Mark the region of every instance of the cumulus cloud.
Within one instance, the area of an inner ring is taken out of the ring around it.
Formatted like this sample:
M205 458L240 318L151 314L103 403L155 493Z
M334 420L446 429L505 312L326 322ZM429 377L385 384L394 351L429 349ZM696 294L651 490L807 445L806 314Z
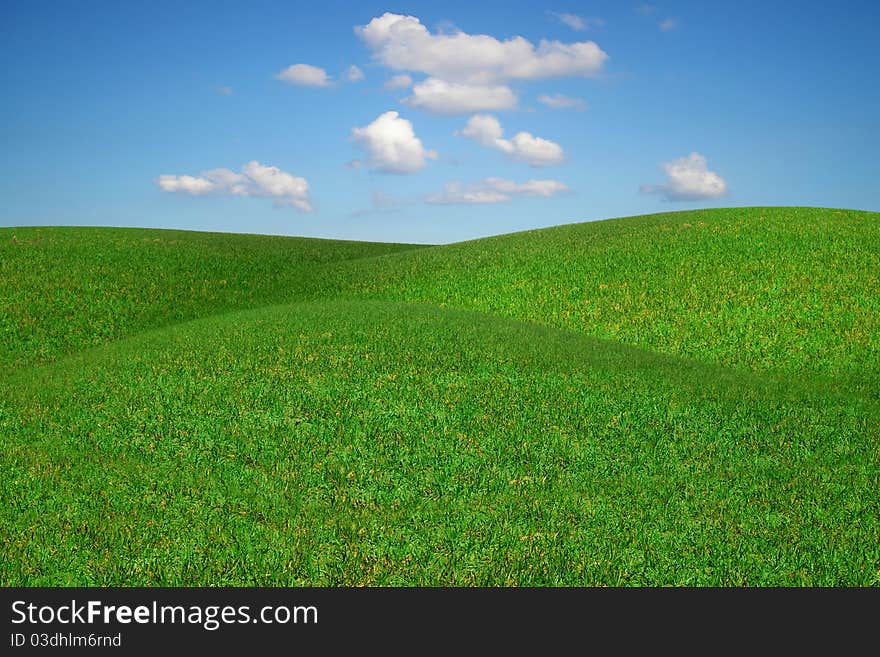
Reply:
M560 21L575 31L586 31L594 28L598 28L604 26L604 21L600 18L590 18L568 13L549 12L553 15Z
M321 68L307 64L295 64L290 66L276 75L276 79L296 85L324 87L330 86L331 82L325 70Z
M672 18L667 18L659 23L659 29L664 32L672 31L677 28L679 24L677 20Z
M379 171L389 173L412 173L425 167L428 159L433 159L437 157L436 151L425 149L420 139L416 136L411 122L400 117L397 111L387 111L367 126L352 128L352 138L357 145L368 154L367 166Z
M483 146L499 150L508 155L512 159L525 162L534 167L554 165L562 163L564 159L564 152L561 146L554 142L534 136L527 132L519 132L511 140L503 139L503 129L497 118L490 115L478 114L471 117L460 134Z
M541 40L537 47L525 38L517 36L503 41L488 35L472 35L458 30L447 33L432 34L416 17L386 13L379 17L375 17L366 25L355 27L356 33L373 52L373 57L386 66L396 70L421 72L438 79L472 85L485 85L498 84L508 80L529 80L571 75L592 76L600 71L608 56L595 42L587 41L566 44L555 40Z
M387 90L394 90L398 89L409 88L413 83L411 76L404 74L400 74L392 77L384 83L383 88Z
M435 78L429 78L414 87L412 95L402 100L407 106L437 114L451 114L470 113L478 111L511 109L517 106L517 98L511 89L503 85L491 86L449 82Z
M571 190L564 184L555 180L529 180L523 183L517 183L506 179L495 177L489 177L475 183L465 184L460 181L447 182L442 193L431 195L425 197L425 202L431 204L483 204L505 202L510 201L515 196L526 196L551 197Z
M363 71L359 67L355 65L351 65L345 72L345 79L349 82L356 82L361 80L365 78Z
M460 134L470 139L483 146L494 148L501 150L509 150L510 146L509 142L503 139L503 129L498 119L490 115L483 115L479 114L471 117Z
M181 193L194 196L221 195L272 198L279 207L290 206L307 213L313 210L309 197L309 185L306 179L285 172L276 167L262 165L256 161L250 161L243 166L240 173L223 168L201 172L198 176L162 174L156 180L157 185L164 191L172 193Z
M538 96L538 101L547 106L553 109L574 109L580 111L585 111L588 105L583 99L569 97L559 93L552 95L542 94Z
M717 198L725 194L727 190L726 181L718 174L708 169L706 157L694 151L688 156L664 163L658 167L665 173L667 180L666 184L660 185L642 185L639 190L643 193L650 193L661 194L671 201L681 201Z

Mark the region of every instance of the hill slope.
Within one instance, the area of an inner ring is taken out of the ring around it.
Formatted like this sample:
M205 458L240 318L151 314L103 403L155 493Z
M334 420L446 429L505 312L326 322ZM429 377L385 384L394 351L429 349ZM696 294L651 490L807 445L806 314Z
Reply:
M783 370L859 379L880 374L880 213L802 208L749 208L681 212L570 225L432 248L323 240L124 229L0 229L0 327L4 338L0 363L43 362L85 346L100 344L150 328L220 312L294 300L342 297L425 303L478 310L491 314L536 321L670 354L757 371Z
M416 245L357 242L268 236L125 228L21 227L0 229L0 370L54 359L82 348L106 343L145 330L217 313L321 294L321 269L330 263L420 248Z
M574 225L437 247L104 229L0 229L0 303L6 373L0 372L1 582L5 584L879 584L880 580L880 413L878 357L880 214L843 211L761 208L677 213Z
M359 296L475 309L492 314L531 320L661 352L756 371L774 370L862 378L867 370L880 376L880 213L800 208L747 208L680 212L572 225L508 235L408 253L367 263L353 263L340 274Z
M653 354L569 332L467 312L378 302L339 301L295 304L219 316L153 332L16 376L0 401L2 582L38 584L486 585L683 584L880 584L877 415L848 397Z

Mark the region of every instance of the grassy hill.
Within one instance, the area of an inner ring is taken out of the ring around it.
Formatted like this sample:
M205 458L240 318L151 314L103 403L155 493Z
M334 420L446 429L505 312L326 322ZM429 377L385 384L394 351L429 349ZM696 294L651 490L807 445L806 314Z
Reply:
M859 584L880 585L880 350L880 214L790 207L672 213L566 226L438 247L120 229L0 229L0 298L5 374L0 374L1 581L8 584L429 584Z
M359 275L343 273L359 296L475 309L492 314L531 320L669 354L758 371L778 370L862 377L867 367L876 370L880 359L880 221L877 213L801 208L758 208L682 212L586 223L508 235L415 252L384 260L378 269L374 262L353 264Z
M322 268L330 264L420 248L410 245L148 229L49 227L0 228L0 369L48 361L83 348L98 345L145 330L217 313L323 294Z

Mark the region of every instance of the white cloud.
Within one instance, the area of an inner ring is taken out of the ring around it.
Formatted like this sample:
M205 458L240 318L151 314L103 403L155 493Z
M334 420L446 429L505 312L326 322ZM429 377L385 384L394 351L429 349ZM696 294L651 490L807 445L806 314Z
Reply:
M294 176L275 167L261 165L257 161L252 161L243 166L242 171L252 185L252 189L248 195L270 197L277 199L280 204L288 204L307 212L312 210L308 200L309 183L303 178Z
M233 93L233 88L229 86L221 86L216 88L216 92L221 95L232 95Z
M519 132L511 140L503 139L503 129L498 119L491 115L477 114L470 118L461 134L483 146L500 150L513 159L525 162L534 167L553 165L562 163L564 159L564 152L561 146L554 142L534 136L527 132Z
M517 98L511 89L503 85L491 86L449 82L435 78L428 78L414 87L412 95L402 100L407 106L437 114L455 114L491 110L502 110L516 108Z
M157 183L163 191L170 192L184 193L195 196L205 195L210 193L216 189L216 183L205 177L197 177L186 175L179 176L166 174L162 174L157 178Z
M309 185L306 179L292 175L275 167L265 166L256 161L250 161L243 166L240 173L224 168L205 171L196 176L162 174L155 180L160 188L167 192L188 194L194 196L217 195L225 195L272 198L278 207L291 206L305 213L313 210L309 197Z
M410 173L420 170L426 166L426 160L437 158L437 153L432 150L426 150L415 133L411 122L400 117L397 111L387 111L367 126L352 128L352 137L356 144L369 155L366 165L381 172L392 173Z
M585 31L604 26L604 20L600 18L594 18L584 17L569 13L565 13L549 12L553 15L560 21L575 31Z
M725 194L727 190L726 181L718 174L708 169L706 157L694 151L688 156L664 163L659 166L660 170L664 172L667 178L667 183L663 185L644 185L639 188L642 193L652 193L661 194L671 201L678 201L717 198Z
M551 197L571 190L566 185L556 180L537 180L531 179L524 183L516 183L509 180L496 177L489 177L475 183L465 185L460 181L447 182L442 193L426 196L425 202L431 204L481 204L505 202L510 201L515 196L526 196Z
M383 86L384 90L394 90L398 89L409 88L413 83L411 76L404 74L400 74L394 76L385 82Z
M331 82L324 69L314 66L306 64L294 64L277 74L275 78L293 84L305 86L314 86L323 87L330 86Z
M561 146L555 142L534 136L527 132L519 132L510 140L513 148L509 155L515 159L525 162L534 167L554 165L562 163L564 159L564 152Z
M553 12L554 14L560 21L576 31L583 31L587 29L587 22L581 17L574 14Z
M479 114L471 117L462 131L462 135L474 141L480 145L501 150L507 151L511 148L510 143L503 139L503 129L498 119L490 115L483 115Z
M679 25L678 20L671 18L667 18L659 23L659 29L664 32L667 32L676 29Z
M585 111L588 105L583 99L569 97L558 93L552 96L545 94L538 95L538 101L547 106L553 109L574 109L580 111Z
M356 82L361 80L365 77L363 72L360 68L355 65L351 65L345 72L345 79L350 82Z
M355 27L356 33L373 52L373 57L391 69L406 71L418 71L445 81L479 85L497 84L509 80L525 80L574 75L597 75L609 56L594 42L588 41L568 44L553 40L541 40L537 47L525 38L518 36L502 41L488 35L473 35L460 31L432 34L416 17L387 13L372 19L367 25Z

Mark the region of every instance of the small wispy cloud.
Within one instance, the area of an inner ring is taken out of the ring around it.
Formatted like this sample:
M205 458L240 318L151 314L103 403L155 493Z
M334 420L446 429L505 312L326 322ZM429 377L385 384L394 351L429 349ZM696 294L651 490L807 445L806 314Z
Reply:
M400 74L392 77L383 84L383 88L386 90L392 90L403 89L411 87L413 83L411 76L404 74Z
M351 212L348 216L352 218L356 218L377 213L386 213L399 211L416 201L415 199L408 199L394 195L384 190L378 189L372 191L370 199L370 207Z
M229 86L220 86L215 88L216 93L227 96L233 94L233 88Z
M542 94L538 96L538 101L551 109L573 109L579 111L585 111L588 107L587 102L581 99L570 97L558 93L553 95Z
M561 22L576 31L586 31L603 27L605 23L603 19L594 17L583 17L579 15L568 13L548 12Z
M659 29L664 32L668 32L677 29L679 26L679 21L673 18L667 18L659 23Z
M371 195L371 204L374 209L378 211L386 211L396 209L404 204L404 200L383 190L374 190Z
M324 69L308 64L294 64L275 75L275 78L288 83L303 86L327 87L331 86L332 82Z
M516 196L533 196L547 198L571 191L565 184L552 179L542 180L531 179L523 183L517 183L513 181L497 177L489 177L474 183L466 184L460 181L453 181L446 183L441 193L425 196L425 202L429 204L486 204L507 202Z
M362 80L365 76L363 72L359 67L355 65L351 65L346 71L344 75L345 79L349 82L356 82Z

